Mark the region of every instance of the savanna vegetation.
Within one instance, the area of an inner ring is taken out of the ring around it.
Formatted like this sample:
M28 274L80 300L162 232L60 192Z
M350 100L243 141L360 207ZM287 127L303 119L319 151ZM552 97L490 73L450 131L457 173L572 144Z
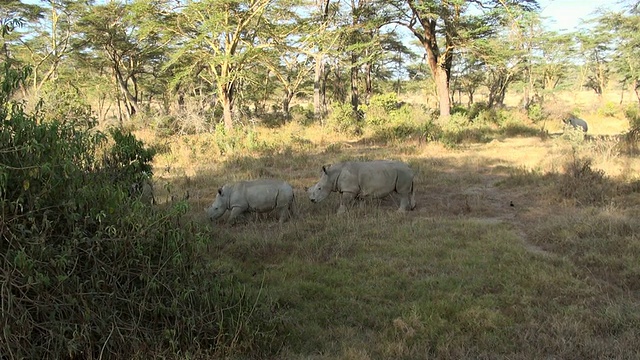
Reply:
M577 33L547 30L536 1L376 1L214 0L187 2L134 0L125 2L7 1L0 5L1 44L0 103L0 358L351 359L587 359L640 357L640 214L639 141L640 125L638 3L629 1L620 12L601 11ZM318 179L322 164L351 160L392 159L406 161L416 172L417 209L399 214L395 198L368 201L337 217L337 194L318 204L309 203L304 190ZM294 185L297 213L291 221L279 225L273 214L249 215L234 225L208 221L204 212L223 183L262 177L278 177ZM569 112L589 122L588 133L562 125Z

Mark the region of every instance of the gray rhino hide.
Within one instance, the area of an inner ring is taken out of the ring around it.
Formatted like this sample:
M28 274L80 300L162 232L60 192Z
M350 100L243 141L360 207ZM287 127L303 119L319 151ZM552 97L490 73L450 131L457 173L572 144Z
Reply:
M214 220L220 217L228 210L231 212L227 221L231 224L237 216L246 212L263 212L278 211L279 219L281 223L289 217L293 211L294 193L292 187L284 181L272 179L259 179L250 181L242 181L232 184L226 184L220 189L214 202L210 207L205 210L211 219Z
M328 187L325 191L334 191L342 194L340 207L338 213L344 212L354 199L367 197L382 198L394 192L398 193L401 200L399 211L413 210L415 206L415 197L413 183L414 174L407 164L396 161L377 160L377 161L337 163L325 169L328 177L327 183ZM319 202L327 196L321 197Z

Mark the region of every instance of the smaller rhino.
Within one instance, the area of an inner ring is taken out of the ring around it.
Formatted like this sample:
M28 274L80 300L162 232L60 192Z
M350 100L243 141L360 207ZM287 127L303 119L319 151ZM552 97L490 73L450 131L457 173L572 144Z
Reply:
M279 222L282 223L293 214L294 198L294 194L292 186L285 181L274 179L257 179L259 180L243 181L225 185L218 189L218 193L214 202L209 208L204 209L211 220L215 220L221 217L228 209L230 213L227 223L232 223L240 215L246 212L255 212L262 213L277 210L279 215Z

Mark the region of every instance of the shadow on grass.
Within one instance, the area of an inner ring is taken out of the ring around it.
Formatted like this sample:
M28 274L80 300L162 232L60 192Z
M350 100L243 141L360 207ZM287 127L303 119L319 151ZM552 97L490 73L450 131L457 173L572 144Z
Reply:
M321 352L333 358L346 357L354 346L367 349L368 357L419 359L427 352L436 358L458 358L461 352L489 358L496 354L516 358L559 356L566 357L575 352L593 358L632 351L640 312L630 307L640 290L637 235L640 231L632 201L617 201L638 192L640 186L602 177L583 162L577 162L567 174L543 172L521 168L518 163L471 154L466 158L432 158L418 151L412 153L401 149L421 146L414 141L398 147L379 146L370 138L365 142L330 144L312 151L298 151L288 148L230 157L172 185L190 191L191 216L208 225L201 209L214 199L216 189L227 182L264 177L280 178L293 184L297 198L298 217L280 226L274 216L251 216L233 227L220 222L206 227L212 239L209 249L212 266L232 268L246 284L261 289L278 304L274 317L283 318L287 329L285 350L300 358ZM349 160L404 159L416 171L417 210L400 215L396 211L398 204L394 197L369 201L341 216L336 215L340 195L332 194L323 203L311 204L304 190L319 179L321 165ZM524 241L533 243L544 251L533 254L521 245ZM582 200L608 191L594 203ZM597 329L588 334L575 328Z

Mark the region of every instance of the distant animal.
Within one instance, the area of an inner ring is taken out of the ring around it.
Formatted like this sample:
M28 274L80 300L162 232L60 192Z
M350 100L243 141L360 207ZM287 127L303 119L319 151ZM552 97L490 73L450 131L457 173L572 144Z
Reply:
M323 201L331 192L337 192L341 194L340 204L338 214L345 212L355 199L360 199L368 197L375 198L382 198L394 192L400 195L400 204L399 211L413 210L416 206L414 186L414 173L408 165L398 161L378 160L374 161L354 162L342 162L327 166L323 166L320 180L312 187L308 189L308 196L313 203Z
M293 215L294 207L294 191L290 184L284 181L276 179L259 179L255 180L242 181L225 185L219 188L215 200L210 207L204 209L211 220L215 220L223 216L228 209L230 212L227 222L232 224L238 216L247 212L265 213L266 212L277 211L279 222L282 223Z
M571 115L567 117L562 121L567 125L571 125L574 129L578 129L579 127L585 134L588 130L588 125L586 121L582 119L576 117L572 115Z
M132 184L129 189L129 195L135 198L148 205L153 205L157 204L154 194L153 184L149 178L145 178L141 180Z

